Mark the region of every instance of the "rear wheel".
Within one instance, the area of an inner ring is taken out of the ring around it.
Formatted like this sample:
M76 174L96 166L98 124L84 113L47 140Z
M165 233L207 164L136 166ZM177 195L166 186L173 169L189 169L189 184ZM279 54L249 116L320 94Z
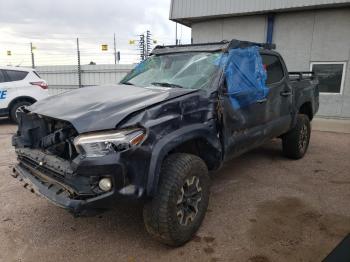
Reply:
M26 106L30 106L32 103L28 101L18 101L11 107L10 112L10 116L11 120L17 123L18 123L18 114L23 111Z
M162 168L159 188L155 198L144 205L144 221L147 231L160 242L173 246L181 246L190 240L199 228L204 218L208 206L210 181L206 164L198 156L182 153L178 153L169 156L164 162Z
M297 117L297 122L294 128L282 137L282 141L283 151L284 155L290 158L295 159L299 159L303 157L307 151L309 143L311 132L311 127L309 117L303 114L299 114Z

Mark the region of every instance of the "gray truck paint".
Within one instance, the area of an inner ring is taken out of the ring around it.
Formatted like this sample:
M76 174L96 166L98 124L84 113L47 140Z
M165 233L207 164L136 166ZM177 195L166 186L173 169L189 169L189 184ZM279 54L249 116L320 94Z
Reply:
M284 134L294 126L296 117L300 109L311 117L318 111L318 100L317 79L298 79L291 81L282 58L274 51L262 49L261 53L274 55L279 57L286 73L282 81L273 85L266 101L253 104L234 111L225 90L225 79L222 73L217 76L212 86L206 90L171 88L144 88L127 85L121 85L106 87L90 87L53 97L32 106L27 114L22 114L18 133L12 138L19 159L18 172L19 176L30 180L43 178L42 185L48 199L52 195L50 189L57 190L56 186L52 188L45 178L53 176L46 166L54 167L55 163L44 163L40 165L35 159L34 152L30 162L20 149L27 147L45 152L38 142L51 133L50 126L58 126L64 130L64 137L74 137L81 133L135 126L143 126L147 131L147 138L139 147L119 152L115 151L103 157L88 159L78 154L71 158L64 159L57 157L62 162L70 166L74 175L66 174L57 168L53 175L64 185L69 185L75 193L64 198L61 204L76 214L84 213L90 207L99 208L107 206L121 196L136 197L153 197L157 190L162 161L168 154L182 150L195 151L206 163L210 171L219 168L224 161L255 147L274 137ZM207 45L178 47L174 46L156 48L153 55L163 55L180 52L212 52L237 47L238 42L226 42L213 45ZM107 195L99 195L86 187L105 174L113 177L116 187ZM50 158L44 158L42 162L51 162ZM58 193L67 192L63 186ZM290 95L283 96L282 94L290 91ZM246 41L243 46L250 45Z

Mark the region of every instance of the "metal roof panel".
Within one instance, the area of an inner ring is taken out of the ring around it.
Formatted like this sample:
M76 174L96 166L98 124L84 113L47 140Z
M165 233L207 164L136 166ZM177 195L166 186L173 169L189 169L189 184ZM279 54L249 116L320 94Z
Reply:
M172 0L171 2L170 19L185 23L189 23L192 19L198 19L208 17L233 16L246 15L258 13L277 12L289 11L293 10L312 9L350 5L350 0Z

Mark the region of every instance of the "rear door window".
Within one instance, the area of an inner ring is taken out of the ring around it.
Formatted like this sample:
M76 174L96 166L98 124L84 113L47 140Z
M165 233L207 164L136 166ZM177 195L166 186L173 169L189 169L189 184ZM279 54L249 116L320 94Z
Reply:
M6 73L9 79L9 81L19 81L24 79L28 74L29 73L25 71L9 70L4 70Z
M0 72L0 83L6 82L5 76L3 72L2 71L1 69Z
M266 84L269 85L280 82L284 77L284 72L282 64L280 60L277 56L273 55L269 55L263 54L261 55L263 64L267 72L267 77Z

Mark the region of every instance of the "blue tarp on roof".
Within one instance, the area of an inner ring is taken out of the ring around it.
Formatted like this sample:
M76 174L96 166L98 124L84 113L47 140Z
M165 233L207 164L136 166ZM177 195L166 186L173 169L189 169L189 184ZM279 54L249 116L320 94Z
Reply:
M258 47L248 47L250 48L236 49L232 49L221 57L220 64L223 66L227 84L228 91L232 105L236 109L247 106L267 97L269 92L269 88L265 85L267 76L261 58Z

